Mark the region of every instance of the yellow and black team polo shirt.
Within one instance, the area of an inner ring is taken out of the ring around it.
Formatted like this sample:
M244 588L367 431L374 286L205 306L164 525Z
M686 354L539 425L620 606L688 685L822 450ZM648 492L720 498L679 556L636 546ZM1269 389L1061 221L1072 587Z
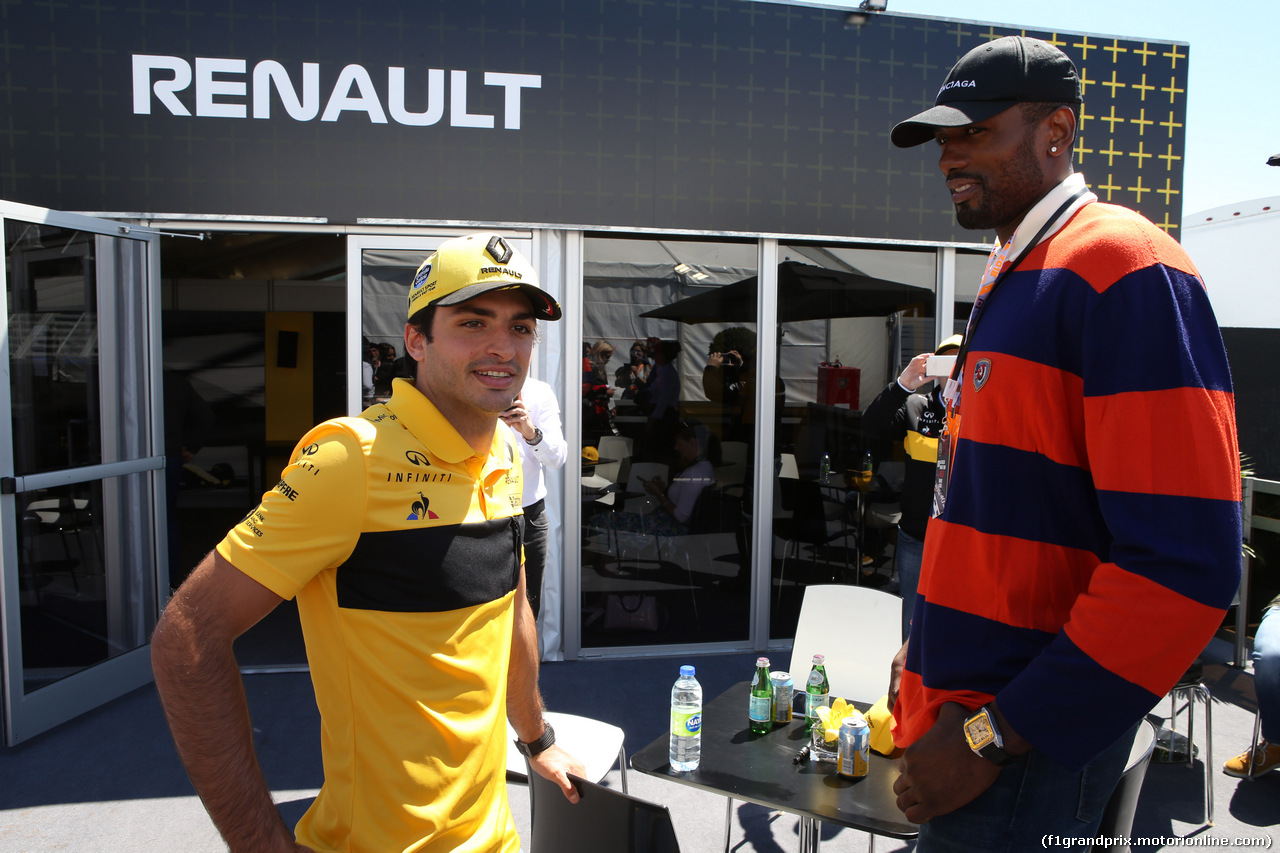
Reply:
M516 851L520 847L505 795L506 683L512 632L512 608L520 570L521 471L510 430L498 430L488 456L479 458L439 411L407 381L397 379L390 402L367 409L360 417L331 420L314 428L300 441L279 483L217 547L224 558L283 598L297 598L322 725L325 785L297 828L298 841L319 851Z

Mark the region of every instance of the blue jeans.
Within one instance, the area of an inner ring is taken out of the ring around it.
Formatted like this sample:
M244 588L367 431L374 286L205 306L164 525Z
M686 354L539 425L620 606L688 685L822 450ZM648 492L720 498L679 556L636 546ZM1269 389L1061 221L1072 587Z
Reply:
M1070 772L1036 749L1004 768L994 784L970 803L953 812L935 818L922 825L915 853L1020 853L1044 849L1044 837L1079 838L1096 836L1102 813L1126 765L1137 725L1105 750L1081 771ZM1081 726L1087 726L1087 713L1081 716Z
M1251 657L1254 664L1254 682L1261 723L1261 736L1270 743L1280 743L1280 605L1265 611L1255 635L1253 650Z
M895 559L899 580L899 594L903 601L902 618L902 640L906 641L910 632L910 628L920 575L923 552L923 542L907 534L899 527L895 552Z

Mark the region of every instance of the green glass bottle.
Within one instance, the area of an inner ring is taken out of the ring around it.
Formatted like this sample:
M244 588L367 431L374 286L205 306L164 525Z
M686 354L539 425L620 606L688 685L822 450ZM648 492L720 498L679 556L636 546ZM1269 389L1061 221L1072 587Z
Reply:
M769 732L772 728L773 706L773 690L770 674L770 663L768 657L759 657L756 662L756 667L751 686L749 704L749 724L751 733L761 734Z
M812 666L806 686L805 732L810 731L815 724L820 725L817 709L829 705L830 699L830 687L825 668L825 657L821 654L815 654L812 659Z

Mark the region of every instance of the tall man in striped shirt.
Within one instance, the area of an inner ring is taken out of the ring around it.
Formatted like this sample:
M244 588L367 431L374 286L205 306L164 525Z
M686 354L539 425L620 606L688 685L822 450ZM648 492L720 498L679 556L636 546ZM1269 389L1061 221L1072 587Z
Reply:
M907 748L895 787L900 808L921 827L920 852L1038 850L1042 836L1090 837L1126 760L1136 725L1184 672L1220 624L1238 583L1241 544L1240 489L1232 388L1222 340L1198 272L1176 242L1135 212L1099 202L1071 166L1082 98L1076 67L1056 46L1025 37L1005 37L966 53L950 72L933 107L895 126L890 137L901 148L932 141L962 228L995 230L997 239L947 392L948 414L912 629L896 668L895 738Z

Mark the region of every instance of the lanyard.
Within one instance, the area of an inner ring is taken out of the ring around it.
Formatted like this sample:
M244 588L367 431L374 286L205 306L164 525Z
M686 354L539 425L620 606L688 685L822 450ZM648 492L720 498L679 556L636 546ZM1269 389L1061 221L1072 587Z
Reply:
M987 263L954 367L941 396L947 410L943 432L939 439L931 517L939 517L945 508L954 459L953 454L960 427L960 402L963 368L973 335L996 289L1040 242L1053 224L1087 191L1082 187L1067 199L1041 227L1027 246L1012 263L1008 263L1008 254L1012 246L1013 237L1003 245L994 247Z
M1045 222L1029 243L1012 263L1008 263L1008 252L1012 246L1013 236L1006 244L994 248L988 260L981 285L968 321L965 334L952 371L943 391L943 400L947 404L949 421L959 413L959 407L962 372L973 336L985 308L994 294L997 287L1005 281L1009 273L1020 265L1062 215L1086 192L1087 188L1081 188L1071 195Z

